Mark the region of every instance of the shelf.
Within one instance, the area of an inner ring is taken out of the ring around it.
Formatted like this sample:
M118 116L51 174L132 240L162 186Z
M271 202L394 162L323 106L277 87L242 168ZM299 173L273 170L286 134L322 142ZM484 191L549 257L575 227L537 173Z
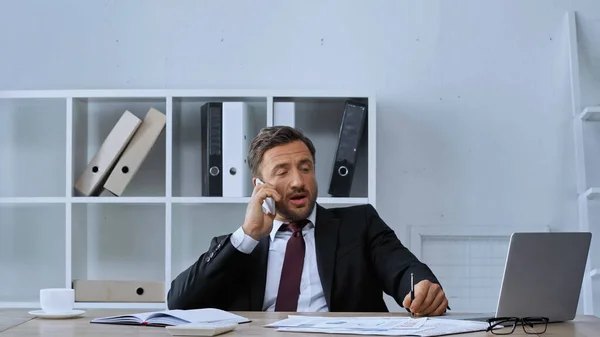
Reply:
M590 188L586 190L583 194L584 197L589 200L596 200L600 199L600 188L597 188L593 187L595 188Z
M582 33L578 31L582 26L575 12L569 11L564 26L566 35L568 39L568 61L570 77L570 100L572 113L575 117L573 121L575 170L578 195L578 214L579 230L592 232L588 263L588 267L599 264L596 260L600 255L600 239L596 230L600 215L600 203L587 201L600 199L600 188L592 186L600 186L600 158L597 154L600 141L600 123L586 121L600 121L600 97L595 79L598 75L594 71L594 65L588 61L595 59L596 56L580 44ZM593 282L593 278L597 278L598 269L587 269L582 288L581 299L582 310L585 315L598 315L600 295L598 283ZM592 31L584 32L584 36L592 36ZM579 57L582 50L585 56Z
M167 306L165 302L149 303L146 302L142 303L128 302L124 303L118 302L75 302L74 307L76 309L129 309L152 310L166 310ZM21 309L38 309L40 305L39 301L30 301L28 302L0 302L0 308Z
M296 98L288 97L274 97L274 115L275 125L280 120L286 124L294 126L303 132L313 143L316 149L315 161L317 182L319 189L319 197L331 197L328 192L331 179L335 156L337 149L339 135L346 101L350 99L368 104L367 100L363 98L345 97L314 98L308 97ZM366 198L368 194L369 158L369 146L368 119L369 111L364 125L360 143L356 149L357 153L357 161L349 197L356 198Z
M129 309L152 310L166 310L167 308L166 302L143 302L139 303L133 302L75 302L74 308L79 309Z
M167 198L163 197L75 197L68 199L72 202L78 204L104 204L108 203L121 204L159 204L167 202Z
M246 204L250 201L250 197L241 197L237 198L233 197L173 197L171 202L178 204Z
M0 91L0 99L6 98L15 99L63 98L67 97L84 98L103 98L107 97L118 98L136 98L159 97L225 97L230 98L240 97L259 98L271 96L279 97L302 98L334 98L357 97L374 96L373 92L338 90L309 90L249 89L210 89L206 90L202 89L87 89L80 90L12 90Z
M171 257L172 261L171 277L174 278L182 271L187 268L198 259L201 254L208 249L210 242L213 237L227 234L233 232L242 225L245 217L246 206L240 204L235 207L225 204L200 204L192 205L188 204L184 205L173 205L172 212L172 253Z
M250 197L233 198L221 197L174 197L170 199L174 204L246 204L250 201ZM321 204L338 205L348 205L365 204L369 202L369 198L346 198L324 197L318 197L316 202Z
M154 108L166 115L166 97L147 97L143 98L137 97L130 98L126 97L111 97L107 98L73 98L72 127L73 136L72 140L73 166L71 186L73 185L84 171L124 112L128 110L143 121L149 109ZM133 197L166 197L166 132L163 131L127 187L122 196ZM84 196L79 192L72 188L72 196ZM108 197L112 195L104 190L102 195L96 197Z
M252 189L251 176L243 179L249 188L235 195L204 196L202 176L203 158L201 107L206 102L242 102L249 112L250 131L235 157L246 169L247 146L262 127L288 123L304 132L316 146L316 175L319 191L317 202L326 207L340 207L370 203L375 205L376 169L374 126L376 109L375 98L364 92L295 90L66 90L0 91L0 158L4 159L0 168L0 270L11 271L0 275L0 307L39 308L39 288L69 287L73 280L119 280L164 282L167 291L173 278L197 259L207 249L213 236L229 234L242 225ZM75 182L86 168L118 120L127 109L142 120L151 107L166 114L168 124L121 197L105 191L96 196L83 195L74 189ZM358 163L349 197L331 197L328 190L346 99L367 100L369 111L358 153ZM103 308L157 310L167 308L164 302L113 303L77 302L75 308ZM280 108L291 105L293 114L285 116ZM230 163L223 172L232 172Z
M590 106L590 107L583 108L585 109L580 113L579 117L581 120L588 121L599 121L600 119L600 106Z
M50 204L65 203L68 198L60 197L0 197L0 204Z
M600 202L596 202L600 199L600 188L591 188L582 194L583 203L580 203L580 214L579 212L580 222L579 230L593 233L592 234L589 252L589 260L590 270L587 272L589 277L596 280L600 278L600 271L598 268L594 268L598 263L597 259L600 255L600 237L596 231L597 225L600 219Z
M69 198L57 197L24 197L20 198L0 198L0 204L62 204L68 202L75 204L163 204L167 203L180 204L246 204L250 201L250 197L174 197L170 198L162 197L73 197ZM363 198L325 197L318 197L317 203L325 205L356 205L369 203L369 198Z
M21 204L1 204L0 209L0 271L0 302L8 302L35 301L39 300L39 288L65 287L65 263L66 259L65 250L65 205Z
M222 104L222 125L237 125L245 131L245 139L230 138L228 128L223 128L222 141L223 166L220 173L224 180L222 197L247 197L251 195L252 183L246 160L248 149L251 141L267 123L267 97L241 97L232 98L220 97L205 97L201 98L185 97L173 97L173 105L172 176L172 195L176 197L208 197L202 192L203 184L203 168L206 163L207 151L203 148L205 143L203 139L202 107L209 102ZM243 191L235 191L227 188L226 178L235 187L245 184ZM243 108L247 113L242 113Z
M582 178L585 171L585 187L591 187L600 186L600 158L596 154L600 140L600 123L594 122L585 123L581 122L579 128L575 128L576 139L579 150L577 157L580 162L578 169L578 173ZM584 182L580 181L581 185Z
M347 198L339 197L319 197L317 200L318 203L324 205L353 205L368 204L370 199L366 198L351 198L353 197Z
M57 197L65 195L66 144L66 99L56 98L52 99L0 99L0 156L1 160L0 171L0 197Z
M73 204L72 209L72 280L122 280L155 281L165 282L165 256L166 252L164 235L166 214L164 205L151 204Z

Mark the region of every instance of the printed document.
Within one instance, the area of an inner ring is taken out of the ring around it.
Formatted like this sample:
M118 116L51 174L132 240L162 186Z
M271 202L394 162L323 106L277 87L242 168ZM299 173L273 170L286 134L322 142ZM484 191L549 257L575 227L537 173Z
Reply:
M279 331L286 332L303 332L345 334L370 335L393 336L421 336L425 337L486 330L489 324L482 322L460 320L429 318L395 317L391 316L373 317L333 317L289 315L288 318L269 324L265 325L265 327L275 328Z

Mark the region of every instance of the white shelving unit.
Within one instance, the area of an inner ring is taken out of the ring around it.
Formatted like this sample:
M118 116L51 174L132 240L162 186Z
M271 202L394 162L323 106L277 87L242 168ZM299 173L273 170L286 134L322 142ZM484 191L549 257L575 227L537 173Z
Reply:
M600 315L600 281L599 274L600 262L600 198L600 96L582 98L581 86L587 84L580 76L582 69L580 62L576 14L572 12L567 13L566 30L568 38L572 112L574 132L579 218L579 231L592 232L592 241L582 289L582 301L584 314Z
M258 127L273 125L275 119L274 102L295 101L295 125L311 138L317 148L316 165L320 204L330 207L369 203L376 205L376 105L374 96L368 93L292 91L220 90L58 90L54 91L0 91L0 271L0 307L39 307L39 288L70 287L75 279L102 280L133 280L165 282L165 299L172 279L196 260L207 248L213 236L232 232L242 224L249 195L235 198L201 196L201 175L200 108L206 101L245 101L253 106ZM122 113L127 110L142 118L151 106L167 115L166 127L123 196L81 197L72 187ZM368 117L362 144L358 149L358 162L350 198L330 197L327 193L345 100L350 98L368 101ZM130 308L159 309L167 307L165 301L157 303L76 303L77 308Z

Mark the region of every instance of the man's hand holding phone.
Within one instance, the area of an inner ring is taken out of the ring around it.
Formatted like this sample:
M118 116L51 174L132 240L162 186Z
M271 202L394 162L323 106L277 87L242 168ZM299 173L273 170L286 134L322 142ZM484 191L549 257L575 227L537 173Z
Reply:
M254 239L259 240L267 235L272 231L273 221L275 217L274 202L281 200L281 197L273 187L267 184L263 183L260 179L256 178L256 185L247 208L244 223L242 227L245 233ZM267 209L273 206L272 212L266 211L268 212L263 211L263 202Z

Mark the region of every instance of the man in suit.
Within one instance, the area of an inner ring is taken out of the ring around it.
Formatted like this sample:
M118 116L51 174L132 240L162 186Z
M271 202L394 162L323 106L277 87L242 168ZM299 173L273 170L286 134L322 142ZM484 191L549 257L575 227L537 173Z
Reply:
M213 238L207 251L194 263L173 280L168 295L168 308L173 309L189 309L210 307L233 311L299 311L388 312L382 293L390 294L402 307L419 316L434 316L444 314L448 304L445 294L432 271L415 257L400 241L371 205L365 205L327 209L316 203L318 192L315 174L315 149L313 143L299 131L291 127L277 126L262 129L250 146L248 159L255 186L242 225L233 233ZM276 206L276 214L265 214L260 206L266 198L272 198ZM410 300L411 274L414 278L414 301ZM257 177L265 184L257 184Z

